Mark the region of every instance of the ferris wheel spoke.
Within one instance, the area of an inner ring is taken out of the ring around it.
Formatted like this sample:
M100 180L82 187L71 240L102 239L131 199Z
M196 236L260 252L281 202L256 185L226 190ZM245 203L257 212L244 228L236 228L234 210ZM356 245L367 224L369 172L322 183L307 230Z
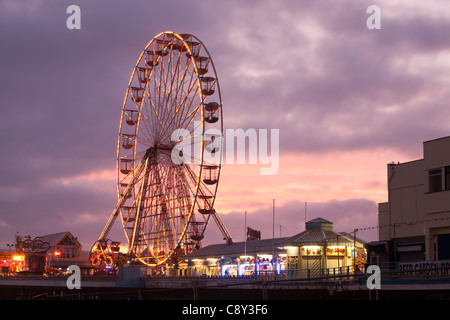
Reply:
M189 111L189 107L193 104L192 103L188 103L188 99L191 95L193 92L193 96L197 90L193 90L199 88L198 87L198 82L199 81L195 80L195 75L193 71L192 70L189 74L189 82L187 85L187 89L182 100L181 99L180 108L178 108L177 113L181 110L182 111L179 118L180 120L183 118L186 107ZM188 67L187 65L186 68L185 73L189 72L188 71L187 69ZM197 84L197 88L196 87Z
M155 124L162 125L162 121L151 100L147 104L147 99L145 99L144 103L140 110L140 115L141 121L140 126L145 129L145 134L149 137L153 137L154 140L156 137L156 128L159 127ZM149 114L153 115L150 118Z
M152 198L151 201L156 203L156 209L161 208L162 211L148 214L147 215L151 221L151 223L154 227L150 229L155 236L156 241L158 241L157 239L164 235L167 237L172 237L177 238L178 236L176 225L175 226L174 222L176 218L175 208L171 204L169 200L167 186L159 182L168 181L168 170L165 168L161 168L161 163L162 162L158 161L158 168L152 168L153 174L153 179L158 181L158 185L155 191L156 195L151 195Z
M165 108L161 107L165 104L166 105L170 104L169 103L169 98L165 96L162 98L166 101L163 104L161 101L161 89L158 95L158 101L153 101L151 97L150 91L150 87L147 91L148 100L150 105L153 112L156 116L158 120L159 127L163 130L167 125L166 121L169 116L170 116L169 111ZM152 124L149 125L152 126ZM153 128L155 127L154 125Z
M189 199L194 198L195 198L196 192L196 187L195 189L196 183L195 185L196 181L193 179L187 178L186 172L189 176L190 172L188 170L187 166L183 165L183 170L179 170L176 174L186 187L188 192L189 198Z
M182 99L178 99L178 95L183 92L183 89L185 85L184 82L186 78L186 74L188 69L189 63L188 63L182 76L181 79L177 81L177 86L174 97L172 102L173 110L169 114L169 120L166 131L163 133L167 133L167 129L168 130L172 129L172 131L176 129L181 128L178 125L181 118L182 118L183 112L186 107L191 108L186 102L188 101L187 97L191 92L189 89L186 96ZM192 82L192 75L190 78L190 82ZM182 113L179 111L182 110Z
M142 183L140 187L140 196L136 199L138 199L136 211L136 218L133 231L131 237L129 249L129 254L137 254L133 251L135 247L134 245L136 238L140 233L141 221L141 210L143 210L143 204L145 195L147 191L148 183L148 173L150 169L150 155L148 151L144 157L145 161Z
M168 62L164 69L165 81L164 86L165 88L164 93L164 100L160 107L160 108L164 113L164 119L168 119L170 115L171 102L170 99L172 97L172 93L174 82L174 76L175 76L173 68L174 68L174 50L170 50Z
M185 97L182 102L182 103L184 107L182 111L182 113L179 118L181 122L177 123L178 127L187 127L184 122L186 122L182 120L187 119L189 119L191 116L199 111L202 104L201 100L196 103L194 103L194 98L195 100L196 96L190 93L196 92L196 90L192 90L197 88L198 88L197 84L195 81L189 88L187 93Z
M167 183L166 182L165 191L166 199L168 207L168 217L169 219L173 219L174 223L178 217L176 211L177 211L177 207L173 201L174 199L172 195L172 199L170 195L170 194L176 186L170 183L173 174L173 170L170 162L166 164L165 163L164 177L163 177Z
M181 108L187 106L185 105L187 104L183 103L184 98L182 98L183 96L183 91L187 85L188 89L184 97L188 97L191 92L190 88L194 78L194 76L193 71L189 72L189 70L191 66L191 59L188 59L184 68L183 75L182 73L181 78L178 82L179 86L178 84L176 95L177 99L180 94L180 102L178 102L178 99L176 104L174 104L176 111L175 109L174 118L178 113ZM187 76L189 79L189 84L185 83Z
M198 177L197 176L197 175L190 166L185 166L188 175L187 175L191 182L198 186L198 191L197 193L204 196L206 195L210 195L210 192L205 192L205 190L210 190L200 181L201 182L197 182Z
M166 102L166 106L168 113L169 114L170 114L172 110L171 109L173 105L176 105L173 100L176 100L178 92L179 78L179 74L178 69L180 68L181 62L181 53L180 51L177 55L177 60L176 64L170 63L171 69L170 84L168 94L168 98ZM170 62L174 61L173 60L173 55L171 60L170 58ZM175 85L175 89L174 91L174 87ZM175 94L171 93L175 92ZM173 53L173 51L170 52Z
M191 73L189 77L189 87L185 95L178 100L178 95L184 91L185 86L185 82L186 76L188 72L188 68L190 65L190 61L189 59L182 76L182 82L177 90L175 103L173 104L174 108L173 112L171 114L172 119L170 123L175 122L174 127L179 128L179 124L183 116L186 109L190 111L193 107L193 102L196 97L195 92L192 91L191 84L194 83L195 85L195 81L193 81L193 74ZM194 105L201 105L200 101ZM189 96L191 96L191 100L189 102ZM181 109L181 114L180 112Z
M182 93L183 90L181 90L185 87L185 83L186 77L189 73L189 68L191 65L191 59L187 59L186 63L184 67L184 70L181 76L181 80L179 74L177 75L179 80L177 82L178 86L177 87L177 93L176 91L177 98L180 92ZM190 81L192 81L193 77L191 72L191 77L189 77ZM176 113L179 111L177 110L181 107L177 107L177 109Z
M149 135L156 138L156 132L157 128L161 128L164 126L163 119L158 111L158 109L153 100L152 102L151 95L147 92L147 99L145 99L144 108L141 108L141 111L143 122L144 127ZM155 130L152 133L151 130ZM147 103L148 100L148 105Z
M178 182L172 186L172 190L177 188L182 190L178 193L181 195L173 195L172 198L173 207L179 210L174 210L175 214L175 224L174 228L177 234L176 238L180 239L181 235L186 232L185 224L189 219L190 207L190 201L191 196L188 189L189 187L185 181L181 180L173 165L171 162L168 166L168 171L172 180ZM189 203L188 207L180 202L185 202ZM178 211L178 214L175 212Z
M177 129L188 128L189 124L196 119L200 121L199 114L198 110L199 111L201 107L201 102L198 102L194 105L192 105L187 108L191 109L195 109L190 113L190 118L188 119L187 124L183 124L183 120L180 120L182 116L178 115L179 109L172 115L169 124L168 122L167 128L163 131L165 135L166 134L170 134L175 130ZM183 114L184 112L184 107L183 109Z
M154 141L152 137L147 137L147 135L145 135L145 136L140 134L132 139L135 144L141 144L146 147L150 147L150 146L154 145ZM136 155L139 155L137 152Z

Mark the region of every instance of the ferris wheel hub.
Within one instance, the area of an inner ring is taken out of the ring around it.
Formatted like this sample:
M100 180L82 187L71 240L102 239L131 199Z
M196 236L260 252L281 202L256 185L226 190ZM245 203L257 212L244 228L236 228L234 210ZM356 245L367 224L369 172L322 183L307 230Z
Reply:
M175 145L176 144L171 145L161 144L159 145L154 147L156 152L156 150L162 150L171 152Z

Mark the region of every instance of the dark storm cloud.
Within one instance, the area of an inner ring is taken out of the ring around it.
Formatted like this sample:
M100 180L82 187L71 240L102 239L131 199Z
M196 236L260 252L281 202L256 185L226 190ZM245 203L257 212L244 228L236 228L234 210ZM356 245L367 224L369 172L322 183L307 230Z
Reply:
M18 183L22 180L37 183L39 179L83 172L88 168L94 169L106 164L103 157L108 145L112 150L113 144L106 139L108 132L105 123L117 122L118 117L109 112L116 99L121 96L108 96L108 77L102 62L103 52L95 47L89 39L70 34L59 25L63 20L54 7L45 10L29 13L17 13L2 20L3 30L11 30L1 33L2 42L7 44L2 52L3 79L8 81L2 89L2 105L4 109L1 126L4 133L2 144L11 156L1 159L8 162L0 167L15 178L11 183ZM14 173L13 167L21 171ZM61 10L65 7L55 6Z
M85 213L103 216L113 206L107 206L105 199L114 200L114 186L110 187L111 194L90 189L88 185L77 187L61 185L58 180L114 166L115 141L121 102L125 86L130 70L115 67L120 55L113 47L108 55L108 46L112 41L112 35L106 39L100 34L85 32L71 33L65 26L67 4L53 2L39 3L31 10L24 9L4 11L0 20L1 27L0 38L5 45L1 52L2 114L0 120L1 146L4 151L0 164L2 199L0 205L0 218L2 222L2 240L11 239L15 231L28 233L32 236L66 230ZM100 222L98 226L83 226L82 230L99 229ZM89 25L88 14L82 18Z
M249 18L245 23L238 21L232 25L244 35L244 40L236 41L235 52L241 52L239 62L227 71L229 81L225 90L240 93L232 96L227 106L243 105L245 111L240 114L231 111L231 125L247 128L264 128L268 126L281 129L281 148L283 152L304 152L330 149L343 150L359 148L388 147L412 151L419 141L447 134L449 128L442 115L448 115L448 108L443 107L441 102L448 100L447 83L434 80L433 57L449 47L448 20L435 19L422 12L407 15L383 16L383 26L381 30L370 31L366 27L366 3L355 5L345 2L329 3L325 6L310 4L296 10L281 9L258 20ZM416 67L416 56L425 53L430 65L416 73L408 69ZM311 16L320 32L310 27ZM385 112L393 106L400 106L395 112ZM252 72L260 74L256 79L246 74ZM417 103L425 94L429 100ZM268 21L270 26L264 29L263 24ZM441 125L429 126L430 121ZM319 34L309 38L308 34ZM431 110L437 110L432 114L427 114Z
M2 100L3 112L1 120L2 146L11 156L3 158L4 164L0 169L5 171L3 177L11 177L10 183L18 183L23 179L28 183L32 180L37 184L39 179L74 175L114 165L116 139L123 97L134 64L143 47L161 29L148 28L147 18L157 15L150 5L131 6L122 3L115 6L99 2L95 4L79 1L82 11L82 31L69 31L65 25L68 16L65 12L67 5L53 2L46 2L32 11L13 11L2 18L1 42L7 44L2 50ZM21 168L21 175L13 174L12 166ZM175 20L181 13L175 12L169 16Z
M1 1L0 6L0 40L2 44L0 67L1 100L2 114L0 118L0 142L3 153L0 163L1 184L0 221L1 242L11 238L16 231L29 233L33 236L70 229L76 234L90 238L86 242L94 240L100 232L115 204L116 199L114 181L109 187L85 181L83 185L63 184L62 181L102 170L111 170L115 169L116 143L122 102L131 72L137 58L148 41L159 32L167 30L194 32L204 28L212 16L203 15L202 9L193 4L170 1L161 3L142 1L112 3L108 1L76 1L81 9L81 30L67 30L66 25L68 3L59 1Z
M1 198L1 215L0 220L4 225L8 225L11 229L18 228L15 231L25 232L36 235L35 233L52 233L56 230L71 228L80 228L76 225L83 223L78 216L83 215L94 215L91 220L99 220L94 218L96 214L104 220L108 218L112 207L110 204L115 201L115 198L100 188L96 189L87 188L83 185L77 186L69 186L63 187L55 185L49 185L37 189L31 187L27 189L15 190L7 190Z

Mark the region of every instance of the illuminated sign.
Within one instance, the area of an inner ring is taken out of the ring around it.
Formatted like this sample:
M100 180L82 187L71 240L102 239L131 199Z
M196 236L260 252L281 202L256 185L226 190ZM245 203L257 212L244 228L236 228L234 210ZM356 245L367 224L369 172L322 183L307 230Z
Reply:
M322 247L316 246L305 246L301 247L301 254L304 255L321 255L322 253Z
M211 266L213 266L217 265L219 259L212 258L208 258L207 260L207 264Z
M403 263L399 263L398 267L400 272L405 275L411 276L446 275L450 274L450 261L446 260L442 260L438 261L424 261Z
M194 259L191 261L193 261L195 266L202 266L204 263L204 261L200 259Z
M20 252L27 253L43 253L47 252L50 248L50 244L39 239L31 240L32 239L27 239L23 241L22 240L17 243L17 248Z
M346 251L345 246L328 246L326 249L326 254L329 255L337 256L338 255L342 256L345 255Z

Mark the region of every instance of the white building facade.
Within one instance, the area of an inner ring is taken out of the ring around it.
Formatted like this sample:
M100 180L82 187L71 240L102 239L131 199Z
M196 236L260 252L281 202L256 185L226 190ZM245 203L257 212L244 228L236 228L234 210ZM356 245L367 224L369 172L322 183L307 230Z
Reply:
M450 259L450 136L423 142L423 159L397 164L392 163L387 165L388 195L388 202L379 204L379 240L390 242L391 260L398 262L407 261L434 260L445 260Z

